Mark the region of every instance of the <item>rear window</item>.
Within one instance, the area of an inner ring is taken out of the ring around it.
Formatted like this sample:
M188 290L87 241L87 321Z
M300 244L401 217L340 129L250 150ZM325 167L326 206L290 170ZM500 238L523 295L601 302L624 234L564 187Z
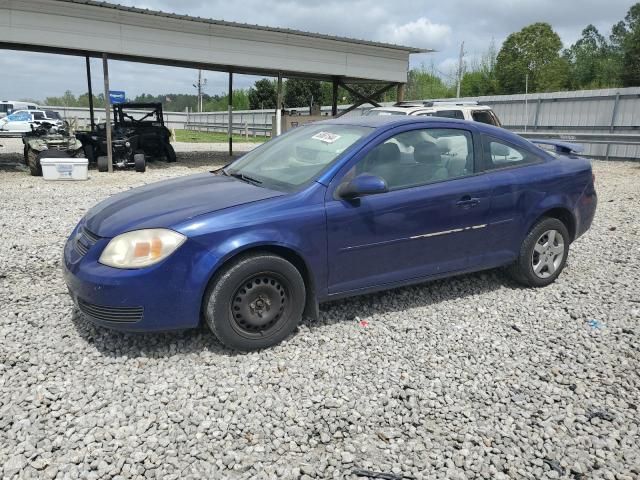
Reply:
M433 116L437 117L450 118L464 120L464 116L462 111L460 110L441 110L433 113Z
M0 104L0 112L6 113L11 111L13 109L13 105L11 104Z
M474 121L495 126L500 127L501 125L496 116L491 110L477 110L472 112L472 117Z
M59 113L54 111L47 111L45 112L48 118L52 119L61 120L61 117Z

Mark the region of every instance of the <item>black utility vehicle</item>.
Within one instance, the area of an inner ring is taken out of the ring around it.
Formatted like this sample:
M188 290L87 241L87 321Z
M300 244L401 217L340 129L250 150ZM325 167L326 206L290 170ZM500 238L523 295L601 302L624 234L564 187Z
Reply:
M140 172L144 172L146 168L146 161L162 158L169 162L176 162L176 154L170 142L171 133L164 123L162 103L123 103L113 105L112 142L113 165L117 168L128 168L133 167ZM89 132L77 133L77 137L82 141L86 156L90 162L96 161L99 171L106 171L108 167L106 139L106 124L98 124L95 130Z

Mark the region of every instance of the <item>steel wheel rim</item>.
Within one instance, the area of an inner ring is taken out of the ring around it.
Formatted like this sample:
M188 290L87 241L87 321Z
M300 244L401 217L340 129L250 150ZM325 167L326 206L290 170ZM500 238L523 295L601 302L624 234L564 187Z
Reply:
M545 279L550 277L556 273L560 267L564 258L565 250L564 238L560 232L554 229L550 229L541 234L534 246L531 259L531 264L534 274L540 278Z
M276 272L262 272L250 276L240 283L231 299L230 306L233 327L236 332L245 337L252 338L263 338L277 332L282 326L286 318L286 312L290 304L290 291L287 280Z

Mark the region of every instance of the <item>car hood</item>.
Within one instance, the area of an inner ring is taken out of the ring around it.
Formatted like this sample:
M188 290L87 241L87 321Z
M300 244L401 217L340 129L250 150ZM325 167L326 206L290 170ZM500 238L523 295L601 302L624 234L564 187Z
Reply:
M167 228L197 216L231 207L283 195L283 193L252 185L233 178L206 173L164 181L137 188L115 195L100 203L88 211L85 217L85 225L88 230L101 237L113 237L128 231L146 228Z

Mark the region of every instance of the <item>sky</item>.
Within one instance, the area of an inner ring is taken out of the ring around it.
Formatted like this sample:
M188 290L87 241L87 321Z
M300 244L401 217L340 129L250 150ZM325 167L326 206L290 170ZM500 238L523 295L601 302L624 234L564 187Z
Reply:
M121 4L188 15L292 29L434 49L436 53L412 55L412 67L424 63L430 68L432 64L445 80L452 77L456 67L461 42L465 41L465 61L470 63L484 52L493 40L498 48L509 34L535 22L541 21L550 23L567 47L576 40L585 26L592 22L603 33L608 34L612 25L623 19L634 0L448 0L444 1L420 0L235 0L146 0L142 1L120 0ZM41 100L48 96L60 96L68 89L77 95L86 91L84 58L0 50L0 99L16 99L28 98ZM130 98L141 93L196 93L193 84L197 79L197 70L110 61L111 90L124 90ZM207 83L205 92L209 94L224 94L227 80L224 73L206 72ZM92 60L94 91L99 92L102 86L101 60ZM247 76L235 76L234 88L248 88L258 78Z

